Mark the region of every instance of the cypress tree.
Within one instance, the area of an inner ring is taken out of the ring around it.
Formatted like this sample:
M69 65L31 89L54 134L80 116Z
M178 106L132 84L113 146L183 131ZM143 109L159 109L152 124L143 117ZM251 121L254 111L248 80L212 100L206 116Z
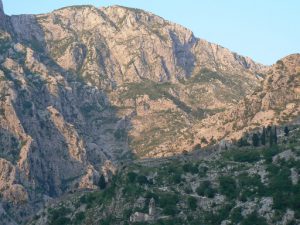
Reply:
M254 133L252 137L252 143L254 147L258 147L259 145L259 137L257 133Z
M268 126L269 140L269 145L272 146L273 146L274 142L274 135L271 127L270 126L270 130Z
M274 132L274 144L277 145L278 140L277 133L277 129L275 125Z
M266 145L266 129L264 126L263 129L261 137L261 143L262 145Z
M102 190L106 188L106 184L105 177L102 175L101 174L98 185L101 190Z
M286 138L289 134L289 128L286 126L284 130L284 131Z

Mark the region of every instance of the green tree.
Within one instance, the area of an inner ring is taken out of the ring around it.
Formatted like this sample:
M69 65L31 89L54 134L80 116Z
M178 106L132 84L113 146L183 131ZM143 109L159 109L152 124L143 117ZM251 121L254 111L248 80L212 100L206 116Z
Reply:
M258 147L259 145L259 135L256 133L254 133L252 137L252 143L254 147Z
M269 140L269 145L272 146L274 145L274 133L272 129L273 128L269 126L268 128Z
M261 143L262 145L266 145L266 130L264 126L263 129L261 137Z
M197 194L200 196L205 196L209 198L213 198L215 195L215 190L212 188L211 183L211 182L207 180L208 181L203 181L200 186L196 189Z
M102 190L106 188L106 184L105 177L102 175L101 174L98 184L99 188Z
M138 175L134 172L129 172L127 175L128 181L131 183L135 182Z
M249 146L250 145L247 140L246 138L242 137L243 138L239 139L238 144L237 142L238 147L242 147Z
M219 178L220 186L220 192L230 198L232 198L236 197L237 192L237 188L235 180L231 177L227 176L223 176Z
M241 225L266 225L268 224L264 218L259 216L258 216L256 212L253 213L247 216L247 218L242 221Z
M277 133L277 129L275 125L274 132L274 138L273 136L274 140L274 144L277 145L278 140Z
M194 211L197 209L197 199L194 197L190 196L189 198L188 196L188 205L191 210Z
M143 175L139 175L137 178L137 182L141 185L149 183L148 178L147 177Z
M285 136L289 136L289 128L286 126L284 129Z

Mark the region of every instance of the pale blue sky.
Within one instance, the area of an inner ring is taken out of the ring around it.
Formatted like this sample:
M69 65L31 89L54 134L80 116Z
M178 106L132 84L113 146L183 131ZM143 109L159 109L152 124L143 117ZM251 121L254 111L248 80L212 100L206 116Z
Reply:
M197 37L219 44L243 55L248 56L259 62L266 64L272 64L280 58L292 53L300 53L300 0L39 0L3 0L4 7L7 14L12 14L45 13L64 6L72 5L89 4L97 6L120 5L131 7L140 8L154 13L174 22L178 23L191 29Z

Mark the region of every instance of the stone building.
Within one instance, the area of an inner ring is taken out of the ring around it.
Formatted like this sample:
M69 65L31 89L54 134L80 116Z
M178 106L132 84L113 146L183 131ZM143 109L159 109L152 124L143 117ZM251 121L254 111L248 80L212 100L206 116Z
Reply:
M136 212L130 216L130 222L144 222L155 221L157 217L155 202L155 201L152 197L149 203L149 209L148 214L146 213Z

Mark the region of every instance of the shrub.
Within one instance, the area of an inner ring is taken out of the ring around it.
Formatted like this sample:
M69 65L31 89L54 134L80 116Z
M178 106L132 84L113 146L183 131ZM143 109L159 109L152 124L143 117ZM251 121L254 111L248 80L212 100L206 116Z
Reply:
M141 175L137 177L137 182L141 185L149 183L149 182L146 176L142 175Z
M259 145L259 139L260 139L258 134L256 133L254 133L252 137L252 143L254 147L258 147Z
M250 214L247 218L242 221L241 225L268 225L265 219L261 217L258 216L257 213L254 213Z
M23 107L26 111L27 110L32 108L32 103L29 101L24 101L23 103Z
M70 219L66 217L60 217L55 219L50 222L50 225L67 225L71 223Z
M183 165L183 168L184 172L189 173L195 174L199 172L197 165L194 165L190 163L187 163Z
M159 205L163 208L167 207L168 206L176 206L176 204L177 204L179 200L177 195L168 193L163 193L165 194L160 194L159 199Z
M233 198L236 197L237 193L236 188L237 188L235 180L232 177L226 176L219 178L220 186L220 192L229 198Z
M188 205L191 210L194 211L197 209L197 199L194 197L190 196L189 198L188 196Z
M128 181L132 183L136 181L137 174L133 172L129 172L127 175Z
M175 205L168 205L164 207L163 210L163 214L172 216L176 215L177 211L177 209Z
M171 181L176 184L179 184L182 180L181 175L179 174L175 174L171 177Z
M273 155L274 157L277 153L278 155L278 149L276 147L272 147L267 149L263 152L263 156L267 163L271 163L272 161Z
M233 224L237 224L243 220L242 211L240 207L233 209L231 214L230 217L230 218L233 223Z
M126 129L119 129L115 131L114 135L117 140L124 140L127 136L127 134Z
M75 216L76 223L78 223L84 220L85 218L85 213L83 212L78 212Z
M260 160L260 155L258 151L252 150L236 150L232 152L233 156L233 160L237 162L247 162L251 163Z
M240 174L238 178L239 189L243 191L242 192L241 198L245 200L248 200L246 199L255 195L263 195L264 193L265 188L261 181L260 176L258 175L249 176L247 173L242 173L244 174Z
M196 189L197 194L200 196L205 196L209 198L213 198L215 194L215 190L211 187L211 185L210 181L206 181L202 182L200 186Z
M99 181L98 185L101 190L102 190L106 188L106 183L105 179L103 175L101 175Z
M237 146L240 147L250 146L250 144L248 142L246 138L242 138L237 142Z

